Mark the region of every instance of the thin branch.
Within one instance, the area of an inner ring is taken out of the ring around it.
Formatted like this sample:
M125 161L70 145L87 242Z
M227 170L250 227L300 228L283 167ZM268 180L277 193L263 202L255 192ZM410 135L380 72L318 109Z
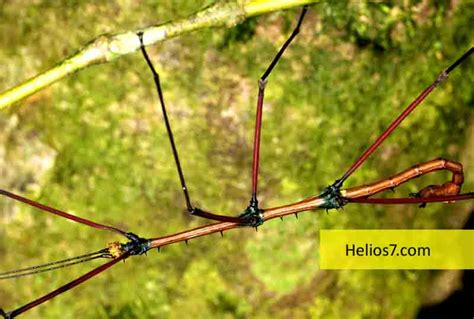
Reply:
M218 2L186 18L119 34L106 34L99 36L91 41L71 56L50 69L38 74L31 78L0 94L0 110L6 108L43 89L55 82L77 71L93 65L106 63L139 50L140 44L136 36L137 32L142 32L144 36L144 42L147 46L198 30L216 27L232 27L250 17L312 3L317 2L316 0L234 0Z

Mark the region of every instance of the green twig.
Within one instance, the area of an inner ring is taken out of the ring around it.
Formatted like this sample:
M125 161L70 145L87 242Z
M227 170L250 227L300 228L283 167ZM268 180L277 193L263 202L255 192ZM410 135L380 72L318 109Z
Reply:
M91 41L81 49L55 66L27 80L0 94L0 110L6 108L39 91L72 73L92 65L110 62L117 58L137 51L141 47L136 33L140 31L144 33L144 42L146 46L197 30L215 27L232 27L249 17L302 5L316 2L316 0L233 0L218 2L186 18L169 22L159 25L113 35L102 35Z

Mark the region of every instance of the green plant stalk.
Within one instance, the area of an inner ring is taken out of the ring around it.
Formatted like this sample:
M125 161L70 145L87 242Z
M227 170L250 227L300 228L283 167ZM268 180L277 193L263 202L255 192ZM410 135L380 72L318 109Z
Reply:
M250 17L284 9L316 2L315 0L234 0L223 2L218 2L188 17L183 19L124 33L100 36L91 41L71 56L62 61L53 67L27 80L0 94L0 110L4 109L47 87L53 83L77 71L92 65L110 62L122 56L135 52L141 47L136 32L144 32L144 45L149 45L201 29L216 27L232 27Z

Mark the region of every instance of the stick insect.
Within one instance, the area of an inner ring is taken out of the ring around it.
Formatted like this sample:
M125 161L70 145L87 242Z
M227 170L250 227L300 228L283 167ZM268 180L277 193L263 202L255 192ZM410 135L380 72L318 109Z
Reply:
M170 117L168 113L159 75L145 47L147 33L137 32L137 40L140 44L141 53L153 77L159 106L161 110L180 184L186 210L191 215L218 222L163 237L145 238L127 230L76 216L0 188L0 194L6 198L31 206L41 211L49 213L95 229L116 233L125 238L125 243L111 242L106 247L96 251L78 256L49 263L0 273L0 280L4 280L27 276L75 265L97 259L108 259L107 262L72 281L36 299L11 310L0 309L0 314L5 318L14 318L89 280L127 258L144 254L148 251L179 242L186 242L192 239L237 228L250 227L257 229L269 220L291 214L318 209L338 209L352 203L375 204L413 204L424 205L437 202L450 202L474 199L474 192L460 192L464 178L461 164L444 158L438 158L421 163L391 176L369 184L343 189L344 183L375 151L382 143L419 104L436 88L447 79L448 75L470 57L474 51L472 47L450 65L406 107L348 168L342 175L317 195L292 204L270 208L261 208L258 199L258 182L260 163L260 150L265 91L271 75L286 50L297 36L304 21L308 8L304 6L293 31L258 80L258 90L253 145L251 173L251 185L248 204L239 214L217 214L196 206L192 200L192 190L188 189L185 172L181 164L183 159L179 155L180 149L175 141ZM375 198L371 196L394 188L415 178L440 170L446 170L452 173L451 180L441 185L430 185L413 194L409 197L387 198Z

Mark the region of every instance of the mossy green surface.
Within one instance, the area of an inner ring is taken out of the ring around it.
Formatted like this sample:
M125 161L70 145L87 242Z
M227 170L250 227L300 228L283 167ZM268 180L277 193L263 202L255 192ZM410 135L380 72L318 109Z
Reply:
M192 241L128 260L87 283L25 314L26 318L412 318L431 290L432 271L321 271L318 267L318 230L324 228L459 228L474 205L466 203L434 204L420 210L415 206L392 207L348 205L343 211L332 212L314 211L268 223L255 230L241 229ZM472 22L474 6L464 2L398 2L391 4L320 4L312 6L301 32L269 78L264 109L259 200L263 207L282 205L313 195L338 178L401 110L445 68L473 44ZM135 232L145 237L161 236L207 223L187 215L151 76L141 55L137 53L74 74L0 114L0 186L72 213ZM252 19L233 29L212 29L177 38L148 49L159 71L178 148L193 201L201 208L236 216L247 206L250 195L250 172L257 80L291 31L300 10L290 10ZM57 62L100 33L125 31L186 16L212 1L62 2L36 1L28 5L15 2L0 4L0 88L1 92ZM394 174L414 164L442 156L465 164L465 190L474 190L473 107L473 58L460 67L398 128L371 158L344 185L353 186ZM0 202L0 272L97 250L120 237L65 221L2 198ZM91 263L33 277L0 282L0 307L9 311L81 275L99 263ZM441 183L451 177L445 172L421 178L396 190L395 195L404 196L430 184Z

